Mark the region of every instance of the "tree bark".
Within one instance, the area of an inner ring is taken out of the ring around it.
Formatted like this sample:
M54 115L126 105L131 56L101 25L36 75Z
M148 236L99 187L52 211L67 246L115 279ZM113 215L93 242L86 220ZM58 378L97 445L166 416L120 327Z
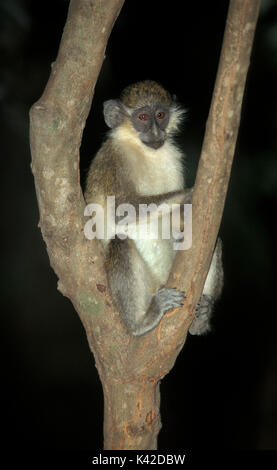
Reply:
M105 449L146 449L150 450L157 449L157 440L158 434L161 428L160 411L160 396L159 383L154 379L150 379L146 376L137 378L124 383L120 382L105 380L103 381L104 399L104 434L105 440L104 445Z
M198 167L192 202L193 212L192 248L188 251L180 252L172 269L168 284L186 292L189 315L193 316L195 305L200 297L209 268L222 216L239 127L243 96L259 9L260 0L230 0L229 8L215 86L206 127L205 135Z
M193 202L193 245L189 252L179 253L169 280L168 285L187 291L187 298L184 307L166 314L156 329L141 337L131 337L121 322L109 296L103 262L103 254L99 242L85 238L83 229L86 221L84 214L85 203L80 185L79 166L79 149L83 130L90 107L95 86L103 60L107 41L124 0L71 0L68 16L57 59L52 68L50 79L40 100L33 105L30 114L30 135L33 171L40 214L40 226L47 248L51 265L59 278L58 289L71 300L83 323L103 386L105 407L104 418L104 444L106 449L156 449L160 426L159 399L159 381L170 371L186 339L187 331L192 319L194 307L201 293L211 258L223 209L239 124L242 98L259 6L259 0L231 0L217 79L196 180Z

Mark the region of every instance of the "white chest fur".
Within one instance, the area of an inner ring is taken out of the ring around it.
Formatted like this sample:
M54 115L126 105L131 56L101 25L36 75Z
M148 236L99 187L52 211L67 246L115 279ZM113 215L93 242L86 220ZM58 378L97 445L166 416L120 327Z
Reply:
M141 161L140 169L137 173L136 186L138 193L146 195L155 194L160 194L184 188L184 182L181 163L182 154L167 141L160 149L156 150L147 149L146 154Z
M169 140L159 149L155 150L150 148L143 144L132 130L127 127L113 130L114 141L120 154L124 155L125 170L129 178L135 185L137 193L141 195L156 195L182 189L184 188L184 180L182 164L182 154ZM153 276L157 281L157 287L166 282L174 258L176 253L173 249L172 240L164 240L159 236L157 240L141 237L136 237L136 246L141 255L150 268Z
M127 163L126 171L129 173L129 179L135 183L138 194L143 195L150 195L163 194L167 192L178 190L184 188L184 179L182 165L182 153L168 140L160 149L154 150L141 143L137 136L128 130L119 128L113 132L114 136L125 155L128 152L127 158L124 159L125 164Z

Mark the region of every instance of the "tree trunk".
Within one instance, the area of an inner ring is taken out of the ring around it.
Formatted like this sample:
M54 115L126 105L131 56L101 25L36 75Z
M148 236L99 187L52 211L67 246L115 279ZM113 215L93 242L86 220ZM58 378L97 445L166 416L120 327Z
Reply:
M157 438L161 427L160 414L160 397L159 382L145 378L138 378L126 383L117 381L102 380L104 393L104 432L105 440L104 445L105 449L149 449L147 450L157 449Z
M159 381L170 371L186 339L187 332L193 317L194 307L200 296L209 266L222 214L239 124L243 93L259 6L259 0L231 0L217 79L193 196L193 245L190 251L178 254L168 285L186 291L187 299L183 307L165 315L156 329L141 337L133 337L128 334L109 296L106 276L103 266L103 252L97 240L87 240L84 235L85 219L84 215L85 203L80 185L79 164L79 149L83 130L90 107L95 86L102 63L108 38L124 0L71 0L67 19L57 59L53 66L50 78L42 97L31 109L30 138L31 142L32 164L40 215L40 225L43 237L46 243L51 265L59 278L58 289L71 300L85 328L89 344L94 356L102 383L105 397L104 438L106 449L156 449L159 430L161 426L159 410Z

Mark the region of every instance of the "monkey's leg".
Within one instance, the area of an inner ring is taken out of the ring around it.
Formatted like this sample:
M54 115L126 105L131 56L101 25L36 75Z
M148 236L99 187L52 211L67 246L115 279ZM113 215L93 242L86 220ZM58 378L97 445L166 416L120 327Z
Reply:
M200 299L196 306L195 311L195 317L189 329L190 334L195 335L201 335L209 332L211 328L210 324L210 320L212 313L215 300L211 295L202 294Z
M188 331L193 335L201 335L209 332L211 328L210 324L210 320L215 302L219 297L221 293L223 285L223 277L222 254L222 243L220 239L218 239L214 252L211 264L204 286L203 292L200 299L195 308L195 317Z
M133 241L129 239L121 240L117 237L110 241L106 255L106 270L113 301L122 315L123 319L129 330L134 335L139 336L149 331L157 326L165 312L178 307L181 305L185 297L184 293L176 290L162 287L157 289L157 281L153 277L148 266L139 253Z

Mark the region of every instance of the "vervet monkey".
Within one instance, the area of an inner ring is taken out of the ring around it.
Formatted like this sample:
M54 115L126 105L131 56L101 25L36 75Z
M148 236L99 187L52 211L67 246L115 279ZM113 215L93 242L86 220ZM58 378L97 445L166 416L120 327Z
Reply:
M85 194L86 202L100 204L106 208L106 196L114 196L116 208L121 204L131 204L137 209L140 204L183 203L190 203L192 190L185 190L184 171L182 161L183 155L171 139L178 129L184 112L175 102L171 95L161 86L155 82L147 80L129 86L122 91L121 98L104 102L104 119L110 130L107 140L103 144L93 160L88 173ZM173 247L174 238L164 239L160 236L157 240L149 239L132 238L121 239L117 234L115 238L103 240L105 255L105 265L112 299L128 329L135 336L143 335L157 326L165 312L182 305L186 293L170 288L164 287L169 275L176 252ZM221 291L223 276L221 261L221 242L216 247L201 298L196 307L195 318L189 330L191 334L201 334L210 329L209 322L213 304Z

